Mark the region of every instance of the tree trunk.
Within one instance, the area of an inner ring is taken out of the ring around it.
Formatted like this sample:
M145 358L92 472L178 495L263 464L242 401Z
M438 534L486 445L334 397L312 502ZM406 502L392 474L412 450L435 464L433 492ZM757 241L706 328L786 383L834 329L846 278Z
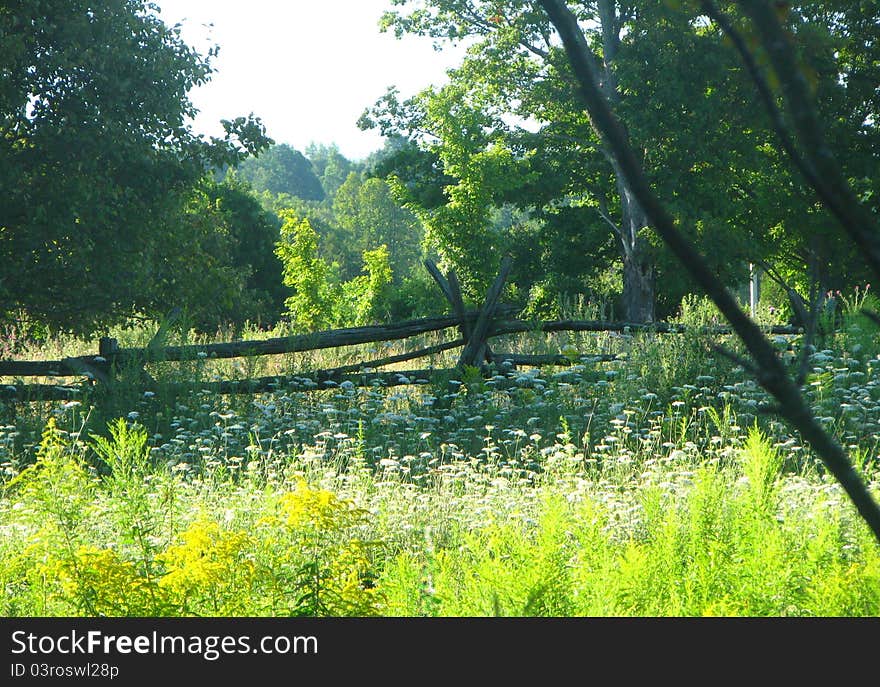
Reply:
M655 322L655 274L653 262L645 257L640 250L625 256L623 260L623 295L624 319L628 322L643 324Z
M760 274L759 269L754 263L749 263L749 293L750 315L754 320L757 316L758 305L760 298Z
M641 232L648 224L647 216L629 186L613 152L603 145L603 153L613 169L620 199L621 219L618 234L623 262L623 316L626 321L641 324L655 322L655 270L652 258L645 249ZM620 37L622 25L619 15L619 3L614 0L599 0L597 7L599 12L603 50L602 77L600 87L603 94L612 106L618 105L622 98L614 65L621 43Z
M621 222L618 232L618 236L623 264L623 315L626 321L643 324L655 321L655 270L653 257L647 249L642 232L648 225L648 220L643 209L629 187L615 159L608 159L615 173L621 204Z
M642 324L655 322L655 271L653 259L646 249L644 237L640 234L648 224L646 214L628 186L615 158L608 156L609 161L614 171L621 203L621 224L617 231L623 264L623 316L626 321Z

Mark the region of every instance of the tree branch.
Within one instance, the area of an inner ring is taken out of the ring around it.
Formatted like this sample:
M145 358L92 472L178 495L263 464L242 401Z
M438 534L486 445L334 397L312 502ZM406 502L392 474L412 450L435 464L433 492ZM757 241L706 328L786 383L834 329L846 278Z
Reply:
M623 245L625 250L629 248L625 240L624 235L621 229L610 217L607 206L607 201L603 195L597 193L596 198L599 205L597 211L600 216L611 228L614 233L620 240Z
M697 283L714 302L747 348L759 370L758 381L778 402L783 416L810 444L842 486L880 543L880 508L841 447L823 430L805 402L798 388L792 381L772 346L756 324L745 315L729 292L710 270L705 260L681 234L672 218L656 198L628 141L626 133L612 112L599 87L596 73L590 58L591 53L576 18L562 0L539 0L559 33L580 86L580 92L594 125L613 153L629 186L656 231Z
M815 172L808 180L825 206L829 209L850 237L863 252L866 262L880 279L880 228L872 215L859 201L850 187L834 155L823 134L809 86L797 62L790 38L781 25L774 8L765 0L737 0L752 20L782 88L790 116L809 164Z
M731 41L739 54L749 75L756 87L760 97L770 117L773 128L778 137L783 148L811 186L815 187L821 183L812 165L806 161L797 149L794 142L789 134L781 112L777 106L775 98L762 72L747 46L744 39L724 14L717 8L712 0L702 0L701 5L705 13L718 25Z

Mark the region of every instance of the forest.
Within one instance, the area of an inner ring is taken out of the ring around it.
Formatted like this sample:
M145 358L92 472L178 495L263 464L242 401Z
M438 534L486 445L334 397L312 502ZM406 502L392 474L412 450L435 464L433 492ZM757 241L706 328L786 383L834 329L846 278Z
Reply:
M217 48L201 55L144 0L9 0L0 2L0 381L0 567L4 616L877 616L880 612L880 302L870 284L880 278L880 129L880 3L876 0L391 0L371 30L468 50L445 82L406 97L394 86L364 108L357 127L382 134L384 145L363 159L347 159L336 144L314 143L300 150L274 138L257 113L223 120L224 136L195 134L191 91L210 82ZM440 265L468 309L479 310L504 264L510 265L499 300L532 329L497 336L476 365L461 363L436 331L402 341L231 360L150 358L141 370L114 369L113 382L83 378L74 398L27 399L22 377L2 374L3 361L78 360L107 336L128 348L292 337L448 315L449 306L427 266ZM433 350L429 369L400 384L333 382L324 372L383 356L404 357L419 347ZM278 378L273 389L251 394L220 393L212 385L229 378ZM330 382L312 390L284 386L283 379L309 374ZM548 320L617 324L565 331L540 326ZM500 366L495 343L521 361Z

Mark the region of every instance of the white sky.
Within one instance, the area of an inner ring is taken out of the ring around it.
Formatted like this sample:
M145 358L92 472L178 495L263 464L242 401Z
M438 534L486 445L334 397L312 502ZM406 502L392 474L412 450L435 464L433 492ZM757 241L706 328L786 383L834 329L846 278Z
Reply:
M342 154L351 159L361 159L382 146L383 140L377 131L361 132L356 125L357 118L394 84L404 97L413 95L424 87L445 82L445 69L460 63L464 49L434 51L431 38L407 37L398 41L391 32L379 33L378 22L384 10L391 9L389 0L156 0L166 24L183 23L182 38L204 55L212 44L220 45L220 53L213 61L215 72L208 84L190 92L191 99L200 112L193 125L197 132L212 135L223 133L219 121L253 113L263 119L268 135L278 143L287 143L301 151L310 143L337 144Z

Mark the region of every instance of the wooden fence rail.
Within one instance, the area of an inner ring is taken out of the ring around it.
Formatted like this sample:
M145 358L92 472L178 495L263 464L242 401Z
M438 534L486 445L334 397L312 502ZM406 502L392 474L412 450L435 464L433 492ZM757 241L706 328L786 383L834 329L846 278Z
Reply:
M98 355L72 357L51 361L0 361L0 378L47 377L78 377L110 388L123 372L134 370L139 384L147 391L160 386L143 368L147 363L191 361L293 353L404 339L457 327L460 336L453 340L406 353L304 374L200 383L197 388L220 394L261 392L281 388L296 391L332 388L346 382L361 386L380 384L389 386L412 383L445 371L436 369L384 372L376 368L437 354L460 347L462 351L455 369L471 366L489 371L491 365L508 369L518 366L569 365L575 362L601 362L618 359L612 355L567 356L558 354L532 355L494 352L488 345L489 339L504 335L527 332L602 332L675 334L687 331L683 325L671 323L641 324L585 320L563 320L532 322L514 318L515 308L498 303L512 263L506 258L480 309L472 312L465 309L458 280L453 271L444 276L432 262L425 264L452 308L453 315L418 319L389 324L331 330L316 333L257 340L174 346L151 345L139 348L119 348L115 339L101 338ZM82 386L17 383L0 386L0 400L13 401L68 400L82 396ZM768 329L774 335L796 335L803 332L799 328L776 326ZM702 332L719 335L730 334L728 327L701 327Z

